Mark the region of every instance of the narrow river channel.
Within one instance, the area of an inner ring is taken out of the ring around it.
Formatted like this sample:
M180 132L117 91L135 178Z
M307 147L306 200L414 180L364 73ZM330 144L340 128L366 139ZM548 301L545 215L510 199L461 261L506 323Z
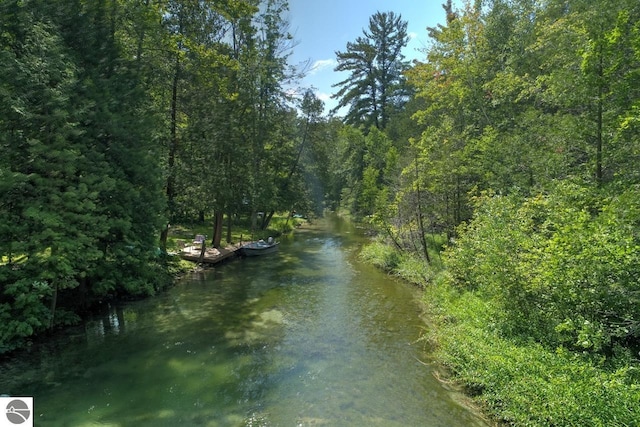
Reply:
M416 290L358 261L356 253L365 239L351 224L332 217L295 232L293 236L283 239L278 253L252 258L234 260L216 268L190 274L173 288L155 298L119 305L83 325L0 364L0 393L35 397L35 426L483 426L483 422L461 404L454 393L444 388L434 377L421 343L415 343L424 330Z

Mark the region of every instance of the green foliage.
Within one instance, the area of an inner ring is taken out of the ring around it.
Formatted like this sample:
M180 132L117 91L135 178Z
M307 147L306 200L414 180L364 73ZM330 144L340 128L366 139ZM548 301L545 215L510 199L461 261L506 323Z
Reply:
M465 290L473 290L500 307L499 328L505 334L538 340L551 348L561 344L580 351L588 350L593 354L609 354L617 344L636 346L640 337L638 325L638 278L640 274L640 242L637 230L639 208L637 187L631 188L617 198L599 200L582 187L561 184L550 194L524 198L516 196L486 196L478 200L478 206L473 221L459 230L460 236L447 253L446 263L456 285Z
M263 231L261 234L265 235L265 238L278 236L283 234L287 234L294 230L295 227L299 224L299 220L295 219L288 218L288 215L282 216L275 216L271 221L269 229Z
M442 267L438 262L426 264L423 259L410 252L400 252L382 239L371 242L364 246L360 253L360 257L365 261L389 273L399 277L419 287L425 287L436 277ZM439 259L437 254L438 250L435 248L430 248L433 252L434 259Z
M52 290L48 283L24 279L3 287L0 297L0 353L12 350L23 344L24 340L39 332L44 330L48 327L51 313L45 302L52 294Z
M159 235L161 248L166 250L167 220L222 214L234 216L279 210L322 211L323 184L331 184L330 170L316 164L333 153L323 143L332 139L331 132L325 133L321 101L310 98L305 102L306 124L298 117L282 84L293 76L287 64L291 41L284 19L288 7L284 0L267 0L259 8L256 2L195 2L187 0L121 2L108 0L61 2L8 0L0 3L0 147L0 284L2 303L11 305L14 324L2 338L3 342L72 320L74 312L106 298L151 295L167 285L171 262L157 253ZM21 304L35 290L23 287L24 280L48 285L50 292L37 297L48 310L30 310L36 302ZM275 224L281 233L293 224ZM321 180L311 179L318 170L325 172ZM25 292L11 291L17 286Z
M607 370L589 360L560 349L554 351L533 342L519 344L504 338L495 328L493 316L501 310L471 291L458 292L448 285L448 279L443 279L437 286L427 289L424 300L430 305L436 325L424 339L434 348L437 358L443 362L455 379L461 383L494 418L510 425L546 426L551 425L567 425L622 426L639 424L640 416L635 409L640 402L640 388L638 384L638 368L626 364L628 359L621 359L623 365Z
M410 102L414 129L409 133L398 132L401 121L388 125L397 153L388 152L394 167L386 167L375 161L385 144L376 139L376 146L351 138L345 164L350 172L343 199L354 213L360 208L394 249L366 248L366 257L384 268L418 277L421 265L404 262L422 257L424 265L436 258L423 251L432 235L451 238L445 258L446 280L430 277L429 296L440 319L442 333L436 332L442 357L499 419L517 425L638 425L638 351L640 347L640 316L639 149L640 3L608 0L564 2L501 1L468 3L454 11L451 1L444 4L447 24L428 29L431 42L422 60L405 73L416 95ZM368 51L354 44L365 60Z
M147 293L151 283L164 280L163 271L149 254L155 247L164 201L160 180L161 176L153 133L154 117L149 98L137 83L134 61L124 56L122 46L115 32L124 23L117 19L120 3L115 2L107 8L105 2L34 2L7 1L0 8L0 55L7 66L0 69L0 145L4 154L0 160L0 231L0 290L4 316L10 316L0 340L7 350L18 340L59 324L66 324L78 320L73 312L91 305L96 299L122 292ZM138 248L137 254L127 248Z
M401 260L400 254L391 247L381 242L374 242L365 246L360 253L360 256L363 260L376 266L387 272L394 272L400 264Z
M395 269L395 274L412 284L422 288L427 287L437 272L438 266L425 263L423 259L412 255L413 254L404 253L401 257L400 261Z
M402 106L407 93L402 72L408 67L400 51L408 43L407 22L393 12L377 12L370 17L368 29L364 31L364 36L357 37L355 42L348 42L346 52L337 52L337 62L336 71L345 71L350 73L349 77L334 85L340 88L335 96L339 101L335 110L344 107L350 107L345 117L345 122L359 127L385 129L394 110Z
M374 127L370 128L367 134L351 126L345 126L339 130L337 142L338 148L337 157L332 160L336 163L338 177L342 179L340 183L342 190L341 202L354 216L361 218L381 210L389 201L389 194L387 185L394 180L397 172L399 160L399 154L391 139L383 132Z

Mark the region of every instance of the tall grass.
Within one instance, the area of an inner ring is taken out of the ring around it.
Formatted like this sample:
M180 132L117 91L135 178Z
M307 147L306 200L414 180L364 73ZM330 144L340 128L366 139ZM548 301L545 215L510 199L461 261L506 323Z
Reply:
M432 346L435 358L449 369L451 376L463 385L469 394L475 397L493 418L508 425L527 426L640 426L640 372L630 365L607 370L592 360L559 348L554 352L535 342L517 342L501 336L494 326L493 319L496 314L496 309L473 293L454 291L445 276L425 290L425 300L431 309L431 319L435 326L424 340Z
M561 347L553 350L534 342L503 335L498 320L503 315L501 306L493 303L472 290L462 290L454 285L448 272L439 261L430 266L422 258L398 251L380 241L374 241L361 250L361 258L390 273L401 277L424 288L424 300L429 312L430 327L422 342L431 349L433 357L449 372L449 379L458 383L472 396L490 417L502 425L525 426L640 426L640 370L636 365L621 362L616 366L600 363L592 358L571 352ZM627 354L620 357L622 361L626 360ZM440 260L436 255L431 260Z
M420 287L425 287L435 276L442 268L442 262L435 248L429 248L431 262L427 263L424 259L411 252L400 252L393 247L380 240L376 240L363 247L361 251L360 256L364 261L374 265L390 274L398 276L411 283Z

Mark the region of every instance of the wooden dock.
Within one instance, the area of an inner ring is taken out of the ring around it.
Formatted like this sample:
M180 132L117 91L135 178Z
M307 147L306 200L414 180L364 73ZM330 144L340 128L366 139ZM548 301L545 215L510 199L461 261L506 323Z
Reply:
M207 248L205 251L204 257L200 260L201 248L197 246L190 246L186 247L180 252L180 256L182 259L198 263L202 262L203 264L214 265L219 263L227 259L237 256L241 245L237 243L237 245L228 246L224 248Z

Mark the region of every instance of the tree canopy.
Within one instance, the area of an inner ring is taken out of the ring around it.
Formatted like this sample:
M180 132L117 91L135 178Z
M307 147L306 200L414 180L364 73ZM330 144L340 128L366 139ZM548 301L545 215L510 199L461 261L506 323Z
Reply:
M0 4L0 147L0 319L0 352L12 349L27 337L60 324L75 322L81 312L100 300L121 296L154 294L171 280L165 254L170 223L213 218L213 245L220 245L223 218L250 217L261 211L269 213L258 226L266 227L273 212L297 208L320 213L331 176L314 177L314 160L328 156L329 124L318 115L318 101L308 98L299 114L285 86L295 75L287 61L292 46L285 19L288 4L282 0L246 0L229 2L177 0L125 2L118 0L56 2L9 0Z
M407 67L402 50L408 43L407 22L393 12L378 12L370 17L368 29L363 31L364 35L359 37L353 42L347 42L346 52L336 52L338 64L334 71L349 72L349 77L333 86L340 87L334 97L338 99L337 110L343 107L349 107L345 117L345 123L367 127L374 126L379 129L386 128L392 113L402 108L408 94L404 81L403 72Z
M375 48L365 36L347 45L346 53L338 53L339 69L352 72L340 85L341 106L352 106L344 121L359 126L342 128L338 138L342 206L374 226L382 240L395 249L394 255L383 256L382 265L407 273L406 255L428 266L414 281L432 289L430 295L448 301L442 323L454 335L441 338L451 359L471 386L477 388L492 410L509 424L536 425L584 423L638 424L637 413L625 410L638 402L636 369L640 340L639 282L640 212L639 150L640 5L635 1L473 1L456 10L449 0L443 6L446 23L427 30L431 42L422 59L404 72L412 93L400 114L392 115L380 136L370 130L376 121L364 113L376 111L371 105ZM505 401L522 365L508 362L525 348L575 362L566 369L593 369L601 380L613 385L585 405L582 394L603 388L586 384L593 376L562 389L562 397L543 387L528 391L532 400L540 393L545 404L553 399L575 404L575 411L547 410L540 404L536 413L521 408L523 395ZM438 283L427 282L442 262L446 270ZM494 358L488 360L467 347L471 341ZM481 345L489 336L498 348ZM516 349L507 354L506 342Z
M370 30L337 54L338 70L352 73L339 85L340 106L351 106L343 122L358 125L340 130L338 141L341 164L335 170L342 178L341 202L344 207L375 225L397 250L414 253L430 264L429 242L443 235L454 242L446 259L458 286L483 292L499 306L505 330L548 343L605 354L620 345L640 348L640 313L635 310L639 267L635 253L638 246L637 214L638 172L638 94L640 8L633 2L541 2L521 1L475 2L455 11L450 1L443 5L447 23L427 30L432 40L423 60L402 72L413 92L401 113L383 119L381 80L385 69L403 69L380 66L394 56L388 46L402 47L403 25L397 16L377 13L370 19ZM393 20L398 31L394 43L384 44L390 32L381 30Z

